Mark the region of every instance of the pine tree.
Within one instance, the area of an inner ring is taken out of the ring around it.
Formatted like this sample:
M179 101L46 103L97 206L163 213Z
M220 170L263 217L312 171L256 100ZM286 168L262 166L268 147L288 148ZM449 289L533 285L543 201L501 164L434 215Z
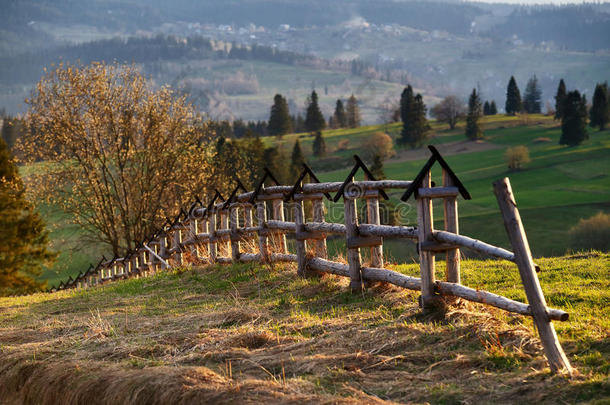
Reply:
M472 140L480 139L483 135L482 130L479 124L479 119L481 115L481 102L479 96L474 88L469 98L468 107L468 113L466 121L466 127L465 131L466 137Z
M292 151L291 160L289 171L289 181L291 184L295 182L302 170L302 164L306 162L304 155L301 148L298 138L295 143Z
M517 85L516 81L512 75L507 86L506 102L505 105L505 111L507 115L514 115L522 110L522 103L519 89Z
M563 107L565 100L567 92L565 83L563 79L561 79L558 86L557 92L555 96L555 119L561 120L563 117Z
M586 98L580 95L578 90L567 92L562 108L562 122L561 126L562 132L559 144L564 145L574 146L581 143L588 138L588 134L586 128L587 109L586 104Z
M25 189L6 143L0 137L0 230L0 291L0 295L5 295L17 293L33 292L44 287L45 283L38 282L36 278L41 275L41 266L52 261L56 255L47 250L48 234L44 228L44 223L25 198Z
M401 118L403 122L403 127L401 132L401 136L398 141L401 145L408 145L412 148L419 146L425 141L428 132L430 128L427 121L426 114L426 107L420 93L413 97L413 89L409 84L403 91L400 102Z
M346 111L346 126L350 128L356 128L360 127L361 123L361 118L359 106L356 97L352 94L347 102Z
M339 98L336 103L335 111L333 117L333 121L335 124L337 128L344 128L347 126L347 122L346 113L344 108L343 103Z
M324 117L321 112L319 107L318 100L318 96L314 89L314 91L312 91L309 104L307 108L305 122L305 129L310 132L320 131L325 128L326 123Z
M486 115L491 115L490 110L490 105L488 101L485 101L485 102L483 106L483 115L488 116Z
M383 159L379 154L375 154L373 158L373 162L370 168L371 173L372 173L376 180L386 179L385 178L385 174L383 168Z
M313 144L313 155L317 157L325 156L326 152L326 146L324 138L321 131L317 131L315 137Z
M490 106L490 115L496 115L497 113L497 107L495 101L496 100L492 100Z
M609 100L608 87L607 83L598 83L596 86L592 101L593 103L590 112L590 123L591 127L598 127L600 131L603 131L610 120L610 104Z
M276 94L274 98L274 103L271 109L268 127L268 131L270 135L280 137L292 131L292 121L289 112L288 105L285 98L281 94Z
M537 114L541 112L541 97L542 93L539 87L538 82L536 75L530 78L527 84L524 96L523 107L526 112L530 114Z

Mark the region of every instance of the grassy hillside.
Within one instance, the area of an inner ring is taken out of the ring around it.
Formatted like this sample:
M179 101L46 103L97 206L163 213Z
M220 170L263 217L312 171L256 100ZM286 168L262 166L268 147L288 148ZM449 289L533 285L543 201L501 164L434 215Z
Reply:
M185 269L148 278L123 281L95 289L0 299L0 397L15 403L189 403L207 401L219 403L439 403L605 403L610 397L610 347L607 340L610 322L610 254L593 253L539 260L541 283L549 304L570 312L570 321L555 324L562 344L578 373L572 380L550 375L531 320L469 302L453 308L443 320L420 316L416 293L392 287L379 287L357 296L346 292L347 280L328 275L319 280L297 280L294 266L265 267L246 265ZM465 261L463 268L464 283L523 300L517 268L509 262ZM418 274L416 264L397 269L407 274Z
M459 200L460 225L461 233L509 248L508 241L491 187L493 181L505 176L510 177L534 255L539 256L561 255L570 249L568 230L581 219L590 217L599 211L610 212L610 131L599 132L590 130L590 140L577 147L566 147L558 145L560 130L557 123L548 117L537 115L526 118L498 116L483 117L486 140L477 143L464 140L462 124L451 132L446 125L431 121L432 133L429 143L436 145L473 196L471 201ZM298 137L310 163L323 181L343 181L353 163L352 154L364 155L362 145L366 138L376 131L387 131L395 140L400 133L400 123L386 125L324 131L328 152L324 159L316 159L311 155L313 139L309 134L293 134L284 136L281 140L270 137L262 139L267 146L278 144L288 156L295 141ZM68 218L48 207L42 210L51 228L52 246L62 252L57 264L42 276L52 284L86 269L89 263L97 261L103 252L98 245L84 245L79 229L68 224ZM409 180L414 178L431 153L424 148L419 150L397 150L397 155L385 163L385 171L388 178ZM529 148L532 161L519 172L508 172L504 155L507 148L515 145L525 145ZM389 259L400 263L413 261L415 253L414 244L401 241L386 241L386 254ZM416 224L416 210L413 201L398 206L403 224ZM342 221L343 205L327 203L327 220L335 222ZM344 239L329 240L332 253L341 253L344 248ZM442 228L442 207L436 206L437 227ZM393 203L398 203L402 190L390 194ZM441 175L437 169L434 174L439 181Z

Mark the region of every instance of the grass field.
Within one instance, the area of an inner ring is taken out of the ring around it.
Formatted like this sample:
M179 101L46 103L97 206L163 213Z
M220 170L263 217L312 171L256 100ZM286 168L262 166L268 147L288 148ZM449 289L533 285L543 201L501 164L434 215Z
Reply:
M571 248L567 231L582 218L588 218L600 211L610 212L610 131L599 132L590 130L590 139L580 146L571 148L558 145L560 130L551 118L538 115L526 118L497 115L483 118L486 139L480 144L465 141L462 124L451 132L445 125L432 121L432 135L428 143L437 145L474 198L470 201L459 200L460 224L461 233L498 245L509 248L508 241L491 187L492 181L506 176L510 177L534 255L539 256L562 255ZM324 131L328 154L323 160L316 160L311 154L313 138L307 134L293 134L284 136L281 140L269 137L263 139L266 145L278 144L288 153L298 137L309 161L323 181L342 181L353 163L352 155L363 153L362 143L371 134L380 130L388 132L395 140L400 133L400 123L386 125ZM67 217L48 207L41 210L50 227L52 247L62 252L54 267L45 271L43 278L53 284L86 269L89 263L96 262L104 251L97 245L83 244L82 236L77 227L70 225ZM426 148L417 151L397 150L397 156L385 163L385 172L388 178L409 180L414 178L430 154ZM529 148L532 161L519 172L509 172L506 167L504 154L507 147L522 144ZM413 262L416 248L410 242L386 241L386 255L391 262ZM399 206L403 224L416 224L416 208L411 201ZM343 206L327 203L327 220L341 223ZM328 241L332 253L339 253L345 248L342 238ZM442 228L442 207L436 206L437 227ZM389 193L393 203L397 203L402 191ZM340 141L348 141L346 149L336 150ZM550 142L536 142L540 138L548 138ZM440 172L435 168L436 179L440 181Z
M610 344L610 255L593 253L537 260L544 270L539 275L549 305L569 311L570 321L555 323L560 340L577 373L572 379L550 375L531 319L467 302L451 309L444 318L422 316L417 306L417 293L391 287L378 287L358 296L347 292L347 280L332 276L309 280L296 279L294 266L264 267L251 265L221 266L179 270L145 279L134 279L92 289L0 299L0 397L11 403L99 403L102 397L108 403L189 403L206 401L218 403L422 403L445 404L472 403L606 403L610 397ZM517 270L513 263L490 261L464 261L463 284L484 288L522 301L524 297ZM418 274L417 265L406 265L396 268L407 274Z

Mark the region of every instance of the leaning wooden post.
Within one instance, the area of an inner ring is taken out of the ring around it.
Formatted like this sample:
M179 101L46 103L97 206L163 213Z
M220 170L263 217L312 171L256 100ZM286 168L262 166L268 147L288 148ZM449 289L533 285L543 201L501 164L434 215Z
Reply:
M235 203L230 205L229 210L229 222L230 234L231 254L231 258L234 263L238 261L240 256L240 236L238 232L238 228L239 216L238 218L239 210L239 205Z
M536 272L530 249L510 183L508 177L493 183L494 190L503 218L506 230L509 236L526 295L542 344L552 372L565 372L572 374L572 368L559 342L553 325L549 318L546 303Z
M284 205L283 198L280 198L272 200L273 216L274 220L285 222L284 209ZM275 248L277 249L279 253L287 253L286 241L286 237L284 231L278 230L274 235Z
M303 201L302 195L295 195L293 199L293 213L295 225L295 244L297 259L297 275L301 277L308 277L309 275L307 264L307 247L306 236L304 227L305 217Z
M432 241L433 229L433 215L432 202L431 198L423 198L417 194L418 222L418 237L421 281L421 305L424 310L436 308L437 298L434 291L435 279L435 261L433 252L424 250L423 246L427 241ZM421 184L421 188L431 188L431 173L429 170L424 177Z
M188 227L189 235L186 239L191 239L192 243L190 249L191 256L191 260L199 259L200 255L198 245L196 242L197 238L196 236L198 232L198 223L197 219L193 218L189 218L189 223Z
M162 234L159 238L159 256L162 258L166 261L168 260L167 247L167 236L166 234ZM163 269L167 269L167 265L164 263L162 263L162 267Z
M268 230L266 226L266 205L264 201L258 201L256 204L256 208L258 227L258 242L261 260L262 263L266 263L270 262L269 248L268 243Z
M458 215L457 200L457 196L444 197L444 219L445 231L457 234L459 233ZM458 247L454 249L451 249L446 252L446 279L448 282L459 283L461 282L460 275L460 251ZM455 186L453 181L447 171L443 169L442 174L443 186L446 187Z
M365 193L366 202L367 206L367 220L369 224L380 225L379 198L379 192L376 190L372 190L372 192ZM383 268L383 244L378 245L370 247L371 257L371 267L379 268Z
M313 200L313 222L325 222L324 207L324 203L323 198L317 198ZM314 242L316 256L327 260L328 255L327 250L326 235L323 235L320 239L316 239Z
M182 239L182 232L181 228L184 227L180 224L178 228L179 229L174 230L172 244L172 248L176 249L175 250L176 260L178 266L182 266L183 265L183 261L182 246L181 247Z
M365 288L362 278L361 269L362 264L361 261L360 249L358 246L350 247L351 241L356 239L358 235L357 199L358 195L356 190L350 190L351 187L347 186L343 194L344 206L344 217L346 229L347 256L350 278L350 288L352 292L362 292ZM355 181L352 176L351 182Z

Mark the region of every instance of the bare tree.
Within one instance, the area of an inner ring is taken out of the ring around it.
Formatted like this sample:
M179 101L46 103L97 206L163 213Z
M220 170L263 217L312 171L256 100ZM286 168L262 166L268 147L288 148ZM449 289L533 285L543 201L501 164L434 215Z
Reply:
M38 197L60 207L95 240L108 244L116 255L134 246L197 194L204 193L211 184L208 176L209 148L204 147L210 139L207 124L200 121L183 98L176 98L167 87L154 91L133 66L94 64L85 67L62 65L42 78L28 103L30 107L27 117L29 131L18 146L26 161L46 161L30 178Z
M450 129L454 129L459 119L465 118L466 110L464 103L456 96L452 95L446 97L439 103L434 106L430 111L432 116L441 122L449 124Z

